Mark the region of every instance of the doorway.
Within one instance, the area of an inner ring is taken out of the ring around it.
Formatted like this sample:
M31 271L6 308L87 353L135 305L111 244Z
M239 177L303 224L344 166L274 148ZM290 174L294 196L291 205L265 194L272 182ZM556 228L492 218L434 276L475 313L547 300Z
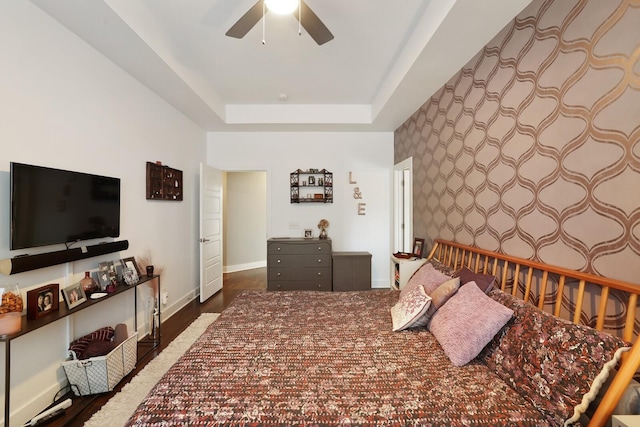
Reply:
M226 171L223 177L223 233L225 237L223 247L224 273L248 270L262 267L266 267L267 209L267 171Z
M393 240L394 244L393 253L398 252L413 252L413 201L412 178L412 157L410 157L394 166L394 217Z

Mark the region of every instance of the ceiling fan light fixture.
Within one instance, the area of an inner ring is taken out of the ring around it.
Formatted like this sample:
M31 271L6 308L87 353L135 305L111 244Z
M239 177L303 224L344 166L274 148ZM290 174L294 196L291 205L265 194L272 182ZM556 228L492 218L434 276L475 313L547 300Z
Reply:
M299 0L265 0L265 4L269 11L273 12L277 14L281 14L283 15L292 13L298 8Z

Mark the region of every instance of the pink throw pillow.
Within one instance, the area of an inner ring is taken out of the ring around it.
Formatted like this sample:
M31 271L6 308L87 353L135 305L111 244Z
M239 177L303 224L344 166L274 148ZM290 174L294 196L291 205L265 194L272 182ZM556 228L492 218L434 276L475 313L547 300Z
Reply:
M443 283L452 278L451 277L435 269L433 265L427 262L415 272L401 291L401 296L414 287L421 285L425 289L426 294L430 295Z
M472 281L459 288L458 292L454 295L433 315L429 328L440 344L444 351L455 366L462 366L473 360L501 329L513 317L513 311L489 297Z

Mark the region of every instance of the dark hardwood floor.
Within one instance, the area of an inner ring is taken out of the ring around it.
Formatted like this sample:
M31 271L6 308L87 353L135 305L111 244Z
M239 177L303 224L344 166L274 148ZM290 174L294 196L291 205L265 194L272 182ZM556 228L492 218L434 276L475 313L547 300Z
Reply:
M98 395L83 397L73 397L74 403L70 408L66 410L65 415L49 424L51 426L62 426L77 427L81 426L115 394L155 357L193 321L202 313L218 313L223 311L238 293L244 290L257 290L266 291L267 281L266 267L232 273L225 273L223 277L223 289L202 304L196 299L167 319L163 320L161 331L161 345L145 356L139 359L135 369L118 384L113 392Z

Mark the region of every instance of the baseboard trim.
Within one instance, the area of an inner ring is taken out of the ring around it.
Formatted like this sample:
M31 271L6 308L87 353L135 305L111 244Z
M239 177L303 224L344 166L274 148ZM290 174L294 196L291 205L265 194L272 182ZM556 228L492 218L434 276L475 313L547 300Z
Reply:
M240 271L248 270L258 268L266 267L266 260L261 261L250 263L231 265L224 266L223 271L225 273L230 273Z

